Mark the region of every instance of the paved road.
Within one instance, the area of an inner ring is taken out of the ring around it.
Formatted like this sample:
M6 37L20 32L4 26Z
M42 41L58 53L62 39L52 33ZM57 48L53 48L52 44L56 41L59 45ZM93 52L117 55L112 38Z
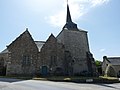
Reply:
M81 84L75 83L59 82L44 81L28 80L23 81L12 79L11 82L9 78L8 83L6 79L4 83L4 81L2 78L2 82L0 78L0 90L120 90L120 83L112 84Z

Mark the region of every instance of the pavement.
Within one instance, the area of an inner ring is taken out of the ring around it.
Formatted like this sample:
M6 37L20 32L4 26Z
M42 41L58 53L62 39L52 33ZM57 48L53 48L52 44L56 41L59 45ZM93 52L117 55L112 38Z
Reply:
M0 90L120 90L120 83L108 84L92 84L80 83L64 82L57 82L47 81L31 80L26 80L12 79L4 78L0 78Z

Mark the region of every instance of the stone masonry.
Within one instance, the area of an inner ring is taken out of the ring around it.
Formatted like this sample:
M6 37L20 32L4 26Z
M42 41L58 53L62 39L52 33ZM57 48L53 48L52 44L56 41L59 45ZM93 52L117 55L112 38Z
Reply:
M76 24L73 22L72 21L70 13L68 3L67 6L67 12L66 23L63 28L61 32L59 33L57 37L55 37L52 33L46 41L34 41L31 35L28 30L27 28L25 32L24 32L18 37L9 45L7 47L4 51L0 53L0 64L1 64L0 68L3 66L6 70L5 71L6 75L18 75L25 76L44 75L88 75L93 76L96 72L96 68L94 59L89 49L89 45L88 41L87 32L83 30L79 29L78 30L77 24Z

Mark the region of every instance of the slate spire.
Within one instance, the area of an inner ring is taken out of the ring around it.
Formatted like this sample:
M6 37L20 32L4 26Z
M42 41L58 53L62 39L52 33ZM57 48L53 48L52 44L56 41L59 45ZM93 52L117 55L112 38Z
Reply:
M67 13L66 22L72 22L71 16L68 3L68 0L67 1Z
M67 1L67 12L66 19L66 23L63 28L63 29L67 28L65 29L72 30L78 30L77 26L78 25L73 22L72 21L72 20L69 7L68 2L68 0Z

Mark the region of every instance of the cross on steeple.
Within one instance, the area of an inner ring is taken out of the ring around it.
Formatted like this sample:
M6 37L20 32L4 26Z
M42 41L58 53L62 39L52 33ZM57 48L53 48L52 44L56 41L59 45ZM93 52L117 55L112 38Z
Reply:
M72 20L69 8L68 1L68 0L67 1L67 10L66 23L63 28L63 29L67 28L69 30L77 30L78 28L77 27L77 23L76 25L73 21L72 23Z

